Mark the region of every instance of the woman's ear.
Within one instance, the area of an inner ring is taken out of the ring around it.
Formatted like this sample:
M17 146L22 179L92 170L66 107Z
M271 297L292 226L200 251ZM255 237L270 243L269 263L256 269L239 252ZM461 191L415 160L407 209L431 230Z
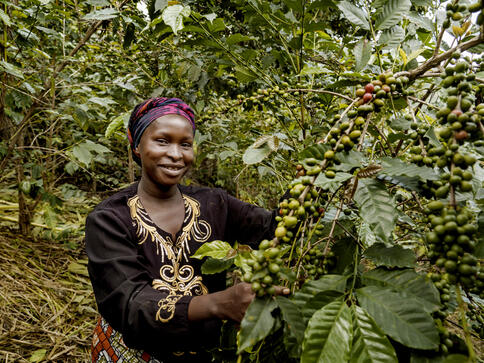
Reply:
M139 158L140 158L139 146L134 149L133 150L134 154Z

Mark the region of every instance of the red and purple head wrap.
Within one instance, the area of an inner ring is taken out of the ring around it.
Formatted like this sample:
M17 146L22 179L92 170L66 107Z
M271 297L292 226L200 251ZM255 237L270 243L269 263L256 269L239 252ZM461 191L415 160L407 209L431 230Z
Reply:
M139 144L142 134L153 121L165 115L174 114L184 117L190 122L195 131L194 112L190 107L180 99L176 98L170 98L158 97L149 99L137 105L131 114L128 125L127 135L133 154L134 159L138 164L142 163L134 151Z

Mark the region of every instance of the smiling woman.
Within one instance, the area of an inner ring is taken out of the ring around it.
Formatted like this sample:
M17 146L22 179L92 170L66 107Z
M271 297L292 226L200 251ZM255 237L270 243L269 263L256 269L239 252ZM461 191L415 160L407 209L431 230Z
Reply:
M201 261L190 258L202 244L215 240L236 241L254 246L257 242L272 235L276 226L274 213L238 200L219 189L183 186L179 184L194 160L193 143L195 129L194 114L190 107L178 99L154 98L144 102L134 108L128 127L128 135L134 159L141 165L141 180L102 202L88 217L86 224L86 248L89 259L88 267L101 318L95 330L92 349L92 362L115 362L119 360L133 362L203 362L211 360L205 349L217 343L222 319L240 322L254 295L249 284L242 283L226 288L224 274L201 276ZM287 289L278 289L279 293L290 293Z

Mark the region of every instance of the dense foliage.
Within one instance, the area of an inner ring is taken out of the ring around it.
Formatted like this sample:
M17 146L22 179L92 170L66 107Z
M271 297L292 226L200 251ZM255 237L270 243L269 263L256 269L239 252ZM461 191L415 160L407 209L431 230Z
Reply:
M317 0L202 2L149 1L145 9L127 1L112 3L106 0L68 1L30 0L19 4L2 0L2 86L0 118L2 169L13 170L2 175L2 196L17 203L21 232L31 234L30 226L50 231L50 237L68 241L87 212L79 206L93 201L86 192L110 191L132 181L136 172L122 140L130 108L149 95L177 96L189 100L199 115L197 138L197 166L186 182L223 187L243 199L269 207L277 207L279 225L272 240L261 241L258 251L217 241L203 246L196 255L205 259L204 274L231 270L230 277L250 282L258 297L251 305L237 335L232 325L225 325L220 348L213 352L218 360L260 361L299 360L303 362L386 361L477 361L473 338L483 337L484 171L483 166L484 24L483 2L411 0L376 0L372 2ZM288 285L293 292L289 298L273 297L274 285ZM462 327L461 337L448 331L449 319ZM276 201L288 189L287 198Z

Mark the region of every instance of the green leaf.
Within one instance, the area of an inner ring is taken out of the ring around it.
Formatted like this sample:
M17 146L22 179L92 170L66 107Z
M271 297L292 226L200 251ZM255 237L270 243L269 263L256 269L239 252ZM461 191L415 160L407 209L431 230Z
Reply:
M355 45L354 49L355 63L356 61L355 70L357 71L361 71L367 64L371 57L372 53L372 43L365 38L363 38Z
M252 81L256 79L257 75L251 70L245 67L238 65L234 67L236 79L243 83L247 83Z
M207 24L208 29L211 33L215 33L224 30L226 27L224 21L222 18L216 18L215 20Z
M406 295L419 302L423 309L428 312L432 312L440 308L440 296L438 291L431 281L424 275L416 273L413 269L392 270L388 270L384 268L377 268L363 274L361 278L364 285L370 285L390 288L396 291Z
M361 27L366 30L370 30L368 18L368 14L362 9L356 6L349 2L345 1L342 1L337 4L338 7L349 21Z
M345 301L334 301L315 313L309 322L305 334L301 359L301 363L325 363L329 362L334 363L347 362L349 357L350 347L352 332L351 312Z
M0 68L4 70L7 73L15 77L22 79L24 79L23 73L21 69L14 65L5 61L1 60L0 63Z
M314 182L314 186L318 186L324 189L332 191L336 190L341 184L343 182L351 178L352 174L347 173L343 172L337 172L334 178L327 178L324 173L320 173Z
M115 18L119 16L119 12L117 9L113 8L106 8L99 10L95 10L87 14L82 18L85 20L107 20Z
M258 148L253 148L251 145L244 153L242 159L244 163L249 165L258 163L265 159L268 155L270 155L272 151L268 145L264 144L262 147Z
M174 5L168 6L162 11L162 18L165 24L171 27L172 31L176 35L178 31L183 29L183 21L184 17L188 17L191 12L189 5L185 6L178 4Z
M85 166L89 166L89 165L93 159L93 156L87 147L85 143L78 145L73 148L72 151L73 156L81 163L85 165Z
M345 291L346 283L348 277L341 275L333 275L329 274L324 276L317 280L312 280L304 284L301 289L294 294L293 302L302 310L307 302L309 301L320 292L325 291L332 290L343 293Z
M418 166L414 164L407 163L397 158L387 157L383 157L381 160L383 169L381 173L391 176L398 176L419 177L422 181L433 180L439 180L440 176L436 173L431 168L422 166Z
M250 36L239 34L241 33L234 33L236 34L232 34L226 38L226 43L230 45L236 44L242 42L248 41L252 39Z
M364 255L372 261L378 266L395 267L414 267L416 263L416 258L415 254L412 250L404 248L398 245L393 246L389 248L381 243L377 243L365 250Z
M4 23L7 26L11 26L12 24L12 23L9 16L1 9L0 10L0 18Z
M45 360L46 354L47 354L47 350L45 349L37 349L39 350L35 350L30 357L29 360L30 363L36 363Z
M305 326L302 313L298 306L291 300L290 301L287 297L278 296L277 295L275 299L282 313L283 319L285 321L290 332L295 338L298 344L302 344L304 336Z
M249 306L241 323L240 327L240 331L238 335L238 349L237 354L241 354L245 350L251 347L261 340L265 338L271 331L275 321L271 313L277 306L276 302L271 298L261 299L256 297Z
M220 240L205 243L190 257L197 259L201 259L205 257L211 257L217 259L223 259L227 257L232 250L232 246L228 243Z
M105 136L106 138L110 138L118 129L122 128L126 124L129 119L130 113L128 112L129 113L124 113L116 117L111 121L107 127L105 132Z
M202 265L201 269L202 273L208 275L208 274L212 274L219 273L231 267L234 261L234 259L233 258L225 260L223 259L217 259L209 257L207 259Z
M353 322L353 340L350 363L371 363L375 362L382 363L393 363L398 361L395 351L391 343L372 318L368 314L365 310L358 306L352 304Z
M338 159L341 163L339 165L335 165L335 171L349 171L354 168L360 168L366 161L364 154L358 151L350 150L348 153L344 152L338 153Z
M342 292L338 291L330 290L325 290L327 291L322 291L318 293L308 301L303 307L302 311L303 317L305 322L309 321L315 312L319 310L326 305L338 299L342 296Z
M324 153L329 150L330 150L331 146L327 145L321 143L319 144L314 144L306 148L299 153L298 158L300 160L302 160L306 158L314 158L318 160L323 160L324 158Z
M388 0L381 12L378 16L375 22L375 29L379 30L383 30L388 29L398 24L402 20L403 16L409 12L411 5L410 0Z
M162 11L166 8L168 4L168 0L156 0L155 5L154 3L154 8L155 12L158 11Z
M359 180L358 187L356 192L354 198L358 205L361 217L370 227L377 237L381 238L382 242L387 242L390 238L394 229L397 214L393 198L382 182L372 179L364 179Z
M431 315L423 310L419 302L406 296L381 287L369 286L357 290L358 299L361 305L372 317L383 331L395 340L408 347L418 349L437 349L439 344L439 335Z
M399 47L403 41L405 37L405 33L404 29L400 26L395 26L383 31L378 41L379 44L383 44L390 49L395 49Z

